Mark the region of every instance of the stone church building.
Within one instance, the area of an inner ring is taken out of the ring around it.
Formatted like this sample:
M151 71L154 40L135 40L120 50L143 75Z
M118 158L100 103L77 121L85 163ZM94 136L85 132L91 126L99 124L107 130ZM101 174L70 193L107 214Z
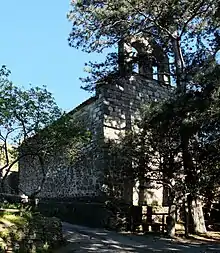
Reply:
M73 162L69 162L63 153L56 154L53 159L46 162L47 170L47 176L42 189L38 196L42 198L51 199L55 198L60 199L92 198L96 199L105 197L106 191L106 181L111 180L106 177L106 168L111 166L112 161L108 156L108 146L107 144L109 140L116 140L128 130L131 129L135 116L140 108L151 101L157 101L165 99L169 97L172 91L170 80L169 62L168 57L156 43L144 39L136 38L130 40L119 42L119 75L114 79L109 82L100 82L97 86L95 95L84 102L73 110L71 114L82 122L85 127L91 131L92 139L88 146L83 149L81 158ZM26 162L21 160L19 167L19 187L29 195L36 189L39 184L40 172L36 167L27 166ZM134 186L134 182L129 182L127 178L122 178L120 182L120 197L124 202L138 204L138 192ZM161 188L154 191L154 195L153 199L162 205L163 193L163 189ZM146 194L146 204L153 200ZM117 161L114 161L114 166L117 166ZM132 60L137 58L136 63Z

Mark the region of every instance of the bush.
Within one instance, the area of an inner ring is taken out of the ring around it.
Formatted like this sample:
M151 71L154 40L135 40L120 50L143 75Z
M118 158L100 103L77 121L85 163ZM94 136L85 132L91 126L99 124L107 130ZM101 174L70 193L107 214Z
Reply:
M44 217L38 213L34 213L36 214L25 212L22 217L18 215L10 214L6 214L2 215L1 220L2 227L0 233L0 248L3 250L10 250L13 252L20 252L24 253L35 252L49 252L54 248L59 247L63 242L62 229L62 225L59 219L55 218L50 218Z

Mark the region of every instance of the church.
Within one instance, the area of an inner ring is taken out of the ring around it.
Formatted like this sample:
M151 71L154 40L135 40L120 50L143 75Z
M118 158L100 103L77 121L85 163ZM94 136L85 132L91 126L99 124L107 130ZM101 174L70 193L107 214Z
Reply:
M117 169L117 162L114 157L109 156L108 143L112 141L116 141L128 131L131 130L136 116L143 105L153 101L160 101L168 98L172 94L172 90L169 65L169 58L162 48L153 41L150 41L144 38L129 38L118 43L118 70L119 74L115 78L113 77L110 81L102 80L97 84L95 95L82 103L71 112L72 117L81 121L84 127L90 131L92 136L92 141L81 151L81 157L74 162L70 162L65 154L61 149L59 154L55 154L53 158L46 161L47 176L44 182L43 188L38 195L42 199L97 199L101 200L107 198L108 187L111 183L112 189L118 189L118 198L125 203L137 205L140 203L140 197L136 186L134 185L139 183L124 177L119 178L120 172L120 165ZM19 188L30 195L37 187L42 176L40 170L37 166L27 166L25 159L20 161L19 168ZM163 205L163 189L162 188L154 190L154 197L150 196L146 193L142 202L149 204L153 201L157 201L159 205ZM111 175L111 169L114 165L114 171L117 171L117 175Z

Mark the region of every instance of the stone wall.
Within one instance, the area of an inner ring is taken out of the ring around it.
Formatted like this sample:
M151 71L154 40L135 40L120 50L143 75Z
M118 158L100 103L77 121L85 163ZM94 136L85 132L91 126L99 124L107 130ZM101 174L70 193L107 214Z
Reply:
M131 129L131 125L135 117L135 116L143 105L152 101L159 101L164 99L168 97L171 91L170 87L159 85L158 81L152 80L148 80L138 75L132 75L125 78L121 78L111 83L107 86L101 87L99 91L103 97L104 111L104 120L103 124L104 128L104 134L105 138L112 139L117 139L120 135L124 133L126 129Z
M82 126L91 131L92 135L92 139L90 143L80 151L76 159L73 161L65 147L62 147L51 156L47 158L45 162L46 174L46 179L43 188L39 194L39 197L44 198L64 198L62 197L71 198L89 196L93 197L99 195L100 168L102 160L100 157L99 138L96 138L102 135L102 121L103 121L101 112L102 102L101 98L93 97L82 104L74 110L70 112L73 118L81 122ZM40 167L38 159L34 156L27 156L19 161L19 187L22 191L29 195L37 190L41 182L43 176Z
M106 182L110 180L110 171L112 166L117 166L117 160L109 154L108 147L108 141L120 139L120 135L124 135L125 131L131 129L132 123L140 108L145 104L151 101L160 100L169 97L172 88L161 85L156 81L152 80L147 80L143 77L139 75L131 75L125 78L119 78L107 84L100 85L97 91L96 97L90 99L71 112L74 118L77 118L92 134L92 141L80 153L80 157L73 162L69 160L64 147L61 147L59 151L52 158L48 158L46 162L47 176L42 190L39 195L41 198L56 198L101 197L106 195ZM38 187L42 174L37 163L36 159L29 157L20 161L19 168L19 184L21 189L28 194L32 193ZM131 202L133 193L133 183L122 176L120 180L120 167L117 173L111 178L116 180L112 188L116 188L120 183L120 187L121 192L119 197L124 199L127 202Z
M172 94L172 90L170 86L161 85L160 83L155 80L149 80L137 74L136 75L132 75L113 81L107 85L104 85L98 90L103 98L103 112L104 116L103 127L105 142L119 140L125 135L125 132L130 130L134 124L134 120L138 117L140 109L146 104L153 101L159 101L167 99ZM116 156L111 154L105 156L105 173L110 175L107 179L108 186L110 181L114 182L115 195L124 199L128 203L138 204L138 195L137 188L134 187L135 184L133 178L128 180L128 177L122 177L127 173L123 170L129 169L128 166L132 166L131 161L124 166L120 166ZM157 201L159 205L162 205L163 199L163 187L159 187L154 185L151 190L150 195L147 189L144 194L147 205ZM105 153L109 153L108 149ZM110 172L114 170L114 174Z

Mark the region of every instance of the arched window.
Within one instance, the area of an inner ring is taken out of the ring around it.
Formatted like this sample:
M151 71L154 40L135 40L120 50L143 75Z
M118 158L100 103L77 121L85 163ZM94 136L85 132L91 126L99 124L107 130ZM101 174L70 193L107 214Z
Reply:
M154 80L158 80L158 69L157 65L154 65L153 68L153 78Z
M161 47L156 44L156 43L143 38L132 38L131 40L127 40L126 43L124 41L119 43L119 56L123 60L123 64L119 65L122 70L128 74L134 72L144 76L148 79L152 79L156 80L161 83L169 85L170 83L170 77L169 60L167 55L163 51Z
M139 73L139 65L138 56L138 52L133 46L132 49L132 72Z

